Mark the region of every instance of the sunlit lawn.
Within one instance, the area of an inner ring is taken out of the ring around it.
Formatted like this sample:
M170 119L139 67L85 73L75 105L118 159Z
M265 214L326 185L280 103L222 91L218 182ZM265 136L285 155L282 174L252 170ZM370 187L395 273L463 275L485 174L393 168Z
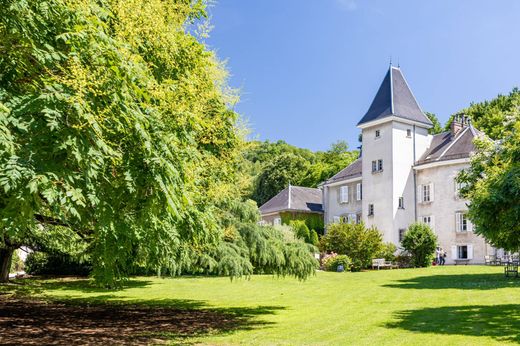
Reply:
M216 344L303 345L353 344L358 345L481 345L511 343L520 343L520 279L504 279L501 267L467 266L447 266L422 269L410 269L375 271L356 273L329 273L321 272L303 283L294 279L260 276L232 281L226 278L139 278L131 282L131 287L116 291L106 291L90 288L83 282L39 282L41 291L35 290L32 295L43 295L57 299L73 300L77 303L109 302L113 303L150 304L188 310L209 310L225 316L236 318L238 322L230 328L204 327L193 336L185 336L181 339L174 335L169 335L171 342L181 342Z

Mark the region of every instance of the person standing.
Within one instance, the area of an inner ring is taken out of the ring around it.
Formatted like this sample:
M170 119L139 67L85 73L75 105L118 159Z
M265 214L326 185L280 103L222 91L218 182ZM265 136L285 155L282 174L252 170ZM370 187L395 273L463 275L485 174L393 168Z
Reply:
M440 265L445 265L445 261L447 254L441 247L440 252Z

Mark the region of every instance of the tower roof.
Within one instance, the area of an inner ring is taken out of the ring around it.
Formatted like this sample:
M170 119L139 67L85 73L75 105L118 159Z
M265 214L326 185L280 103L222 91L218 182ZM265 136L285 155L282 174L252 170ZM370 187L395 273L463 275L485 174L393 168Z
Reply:
M407 83L400 69L391 65L369 109L357 125L364 124L373 121L382 119L387 117L394 116L423 124L427 126L432 126L432 123L422 111Z

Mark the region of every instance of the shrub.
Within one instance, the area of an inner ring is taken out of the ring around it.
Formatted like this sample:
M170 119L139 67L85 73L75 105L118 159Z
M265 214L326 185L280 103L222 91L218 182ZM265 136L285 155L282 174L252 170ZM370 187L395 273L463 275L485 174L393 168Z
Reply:
M434 258L434 253L436 248L437 240L436 236L428 225L423 223L415 223L410 225L406 233L402 242L403 248L408 251L411 256L412 265L416 267L427 267L431 264Z
M317 232L314 230L309 230L304 220L293 220L289 222L289 225L293 230L295 234L298 239L301 239L307 243L316 246L318 246L319 241Z
M318 234L315 230L311 230L310 235L310 243L315 246L318 246L319 244L319 239Z
M378 230L373 227L367 229L363 223L358 224L350 223L341 223L337 224L332 224L328 226L327 233L320 239L320 247L323 252L335 252L339 254L346 255L352 260L352 270L357 271L369 267L373 258L379 253L383 247L382 236Z
M345 271L350 271L352 263L351 259L348 256L344 255L339 255L335 253L331 253L324 256L322 260L322 267L324 270L331 271L337 271L338 266L342 265L343 266Z
M395 254L397 250L397 249L396 245L390 242L386 242L388 243L384 243L381 250L377 255L378 258L383 258L388 261L395 261L396 257Z
M397 265L398 264L400 268L410 268L412 265L412 258L410 254L406 252L401 252L395 257L395 261Z
M26 257L25 265L26 273L34 275L74 275L85 276L89 274L91 270L91 266L90 263L81 263L78 261L67 255L61 254L50 254L42 252L32 252Z

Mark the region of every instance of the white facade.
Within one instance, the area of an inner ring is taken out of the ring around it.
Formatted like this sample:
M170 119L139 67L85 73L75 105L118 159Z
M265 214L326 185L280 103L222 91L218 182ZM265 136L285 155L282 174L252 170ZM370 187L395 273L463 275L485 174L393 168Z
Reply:
M362 155L360 165L354 169L347 168L322 184L325 224L349 221L342 216L354 214L368 226L375 226L381 231L385 242L392 242L399 247L401 239L409 225L418 221L430 224L438 238L439 245L447 254L446 263L484 263L486 255L493 255L497 252L481 238L473 233L471 223L466 217L468 201L459 197L455 179L459 171L468 166L473 137L479 133L462 118L460 123L454 122L452 131L433 136L428 134L431 123L420 109L399 69L391 67L369 110L358 125L362 132ZM352 192L356 183L362 185L362 200L352 200ZM341 190L347 187L350 193L349 202L345 203L341 198Z

